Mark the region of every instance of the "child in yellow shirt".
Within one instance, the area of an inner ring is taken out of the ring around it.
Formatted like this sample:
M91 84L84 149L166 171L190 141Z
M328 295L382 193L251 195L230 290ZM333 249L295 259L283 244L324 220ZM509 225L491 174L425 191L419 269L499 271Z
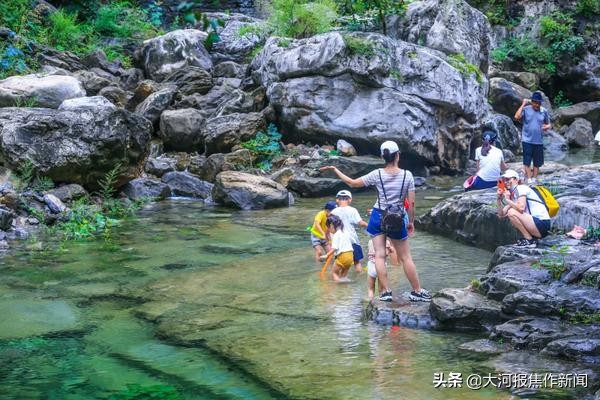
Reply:
M317 262L322 261L322 257L324 257L324 253L328 253L330 249L329 240L329 236L327 230L326 222L331 213L331 211L337 207L336 201L328 201L325 205L323 210L319 211L316 215L312 226L310 230L311 234L311 244L315 251L315 259Z

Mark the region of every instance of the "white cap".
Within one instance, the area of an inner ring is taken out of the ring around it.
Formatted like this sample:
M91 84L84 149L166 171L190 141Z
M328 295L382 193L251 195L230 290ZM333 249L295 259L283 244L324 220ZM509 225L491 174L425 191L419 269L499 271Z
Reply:
M504 178L514 178L519 179L519 175L515 170L509 169L507 170L506 170L502 176Z
M336 198L339 197L350 197L348 198L352 199L352 195L350 191L346 190L341 190L336 194Z
M387 149L390 153L394 153L399 151L399 148L396 142L392 141L386 141L380 146L381 155L383 155L385 150Z

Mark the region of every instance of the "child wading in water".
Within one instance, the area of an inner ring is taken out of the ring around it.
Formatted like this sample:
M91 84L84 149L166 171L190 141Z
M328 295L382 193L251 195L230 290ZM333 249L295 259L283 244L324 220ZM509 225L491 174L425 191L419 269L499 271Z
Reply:
M333 280L337 282L347 280L346 277L350 268L353 264L353 251L352 242L349 233L345 231L343 223L339 217L334 215L332 215L327 218L326 224L332 237L332 248L327 255L335 254L335 260L332 273Z
M358 210L350 205L352 202L352 195L350 191L346 190L341 190L336 195L336 200L338 207L333 210L330 214L340 217L344 227L344 229L350 236L353 249L353 259L355 267L357 273L362 273L362 268L361 261L364 257L358 236L354 227L356 225L366 229L368 224L361 218Z
M326 222L331 213L331 211L337 207L337 204L333 201L328 201L325 205L323 210L319 211L316 215L312 226L310 230L311 234L311 243L315 251L315 259L317 262L322 261L324 254L329 252L330 248L328 239Z

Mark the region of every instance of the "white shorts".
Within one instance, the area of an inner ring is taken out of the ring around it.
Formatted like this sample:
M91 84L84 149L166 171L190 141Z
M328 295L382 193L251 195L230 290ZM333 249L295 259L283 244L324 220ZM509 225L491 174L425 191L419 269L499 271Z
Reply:
M378 278L377 277L377 273L375 265L375 262L371 260L369 260L367 264L367 272L368 276L374 279ZM388 267L387 262L386 262L385 266Z

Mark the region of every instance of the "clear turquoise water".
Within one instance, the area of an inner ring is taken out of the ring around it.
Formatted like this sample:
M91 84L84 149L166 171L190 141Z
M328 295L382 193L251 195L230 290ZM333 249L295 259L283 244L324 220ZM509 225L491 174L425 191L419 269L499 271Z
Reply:
M379 326L365 321L366 274L351 276L353 283L339 285L319 278L305 228L326 199L299 200L293 208L245 212L208 207L194 201L172 200L150 205L113 232L113 242L108 246L101 240L65 244L60 252L52 241L31 242L0 260L0 390L1 399L166 398L173 393L184 399L260 399L283 398L320 399L510 399L510 394L499 390L435 389L432 383L434 372L486 373L496 369L494 361L460 351L457 347L474 336ZM418 231L410 243L424 287L432 291L447 287L462 287L485 270L491 253ZM408 289L408 284L399 268L392 268L391 277L396 293ZM355 197L355 205L363 214L375 198L368 193ZM162 397L134 397L130 394L144 392L162 390ZM421 198L441 193L419 192ZM419 202L428 207L433 200Z

